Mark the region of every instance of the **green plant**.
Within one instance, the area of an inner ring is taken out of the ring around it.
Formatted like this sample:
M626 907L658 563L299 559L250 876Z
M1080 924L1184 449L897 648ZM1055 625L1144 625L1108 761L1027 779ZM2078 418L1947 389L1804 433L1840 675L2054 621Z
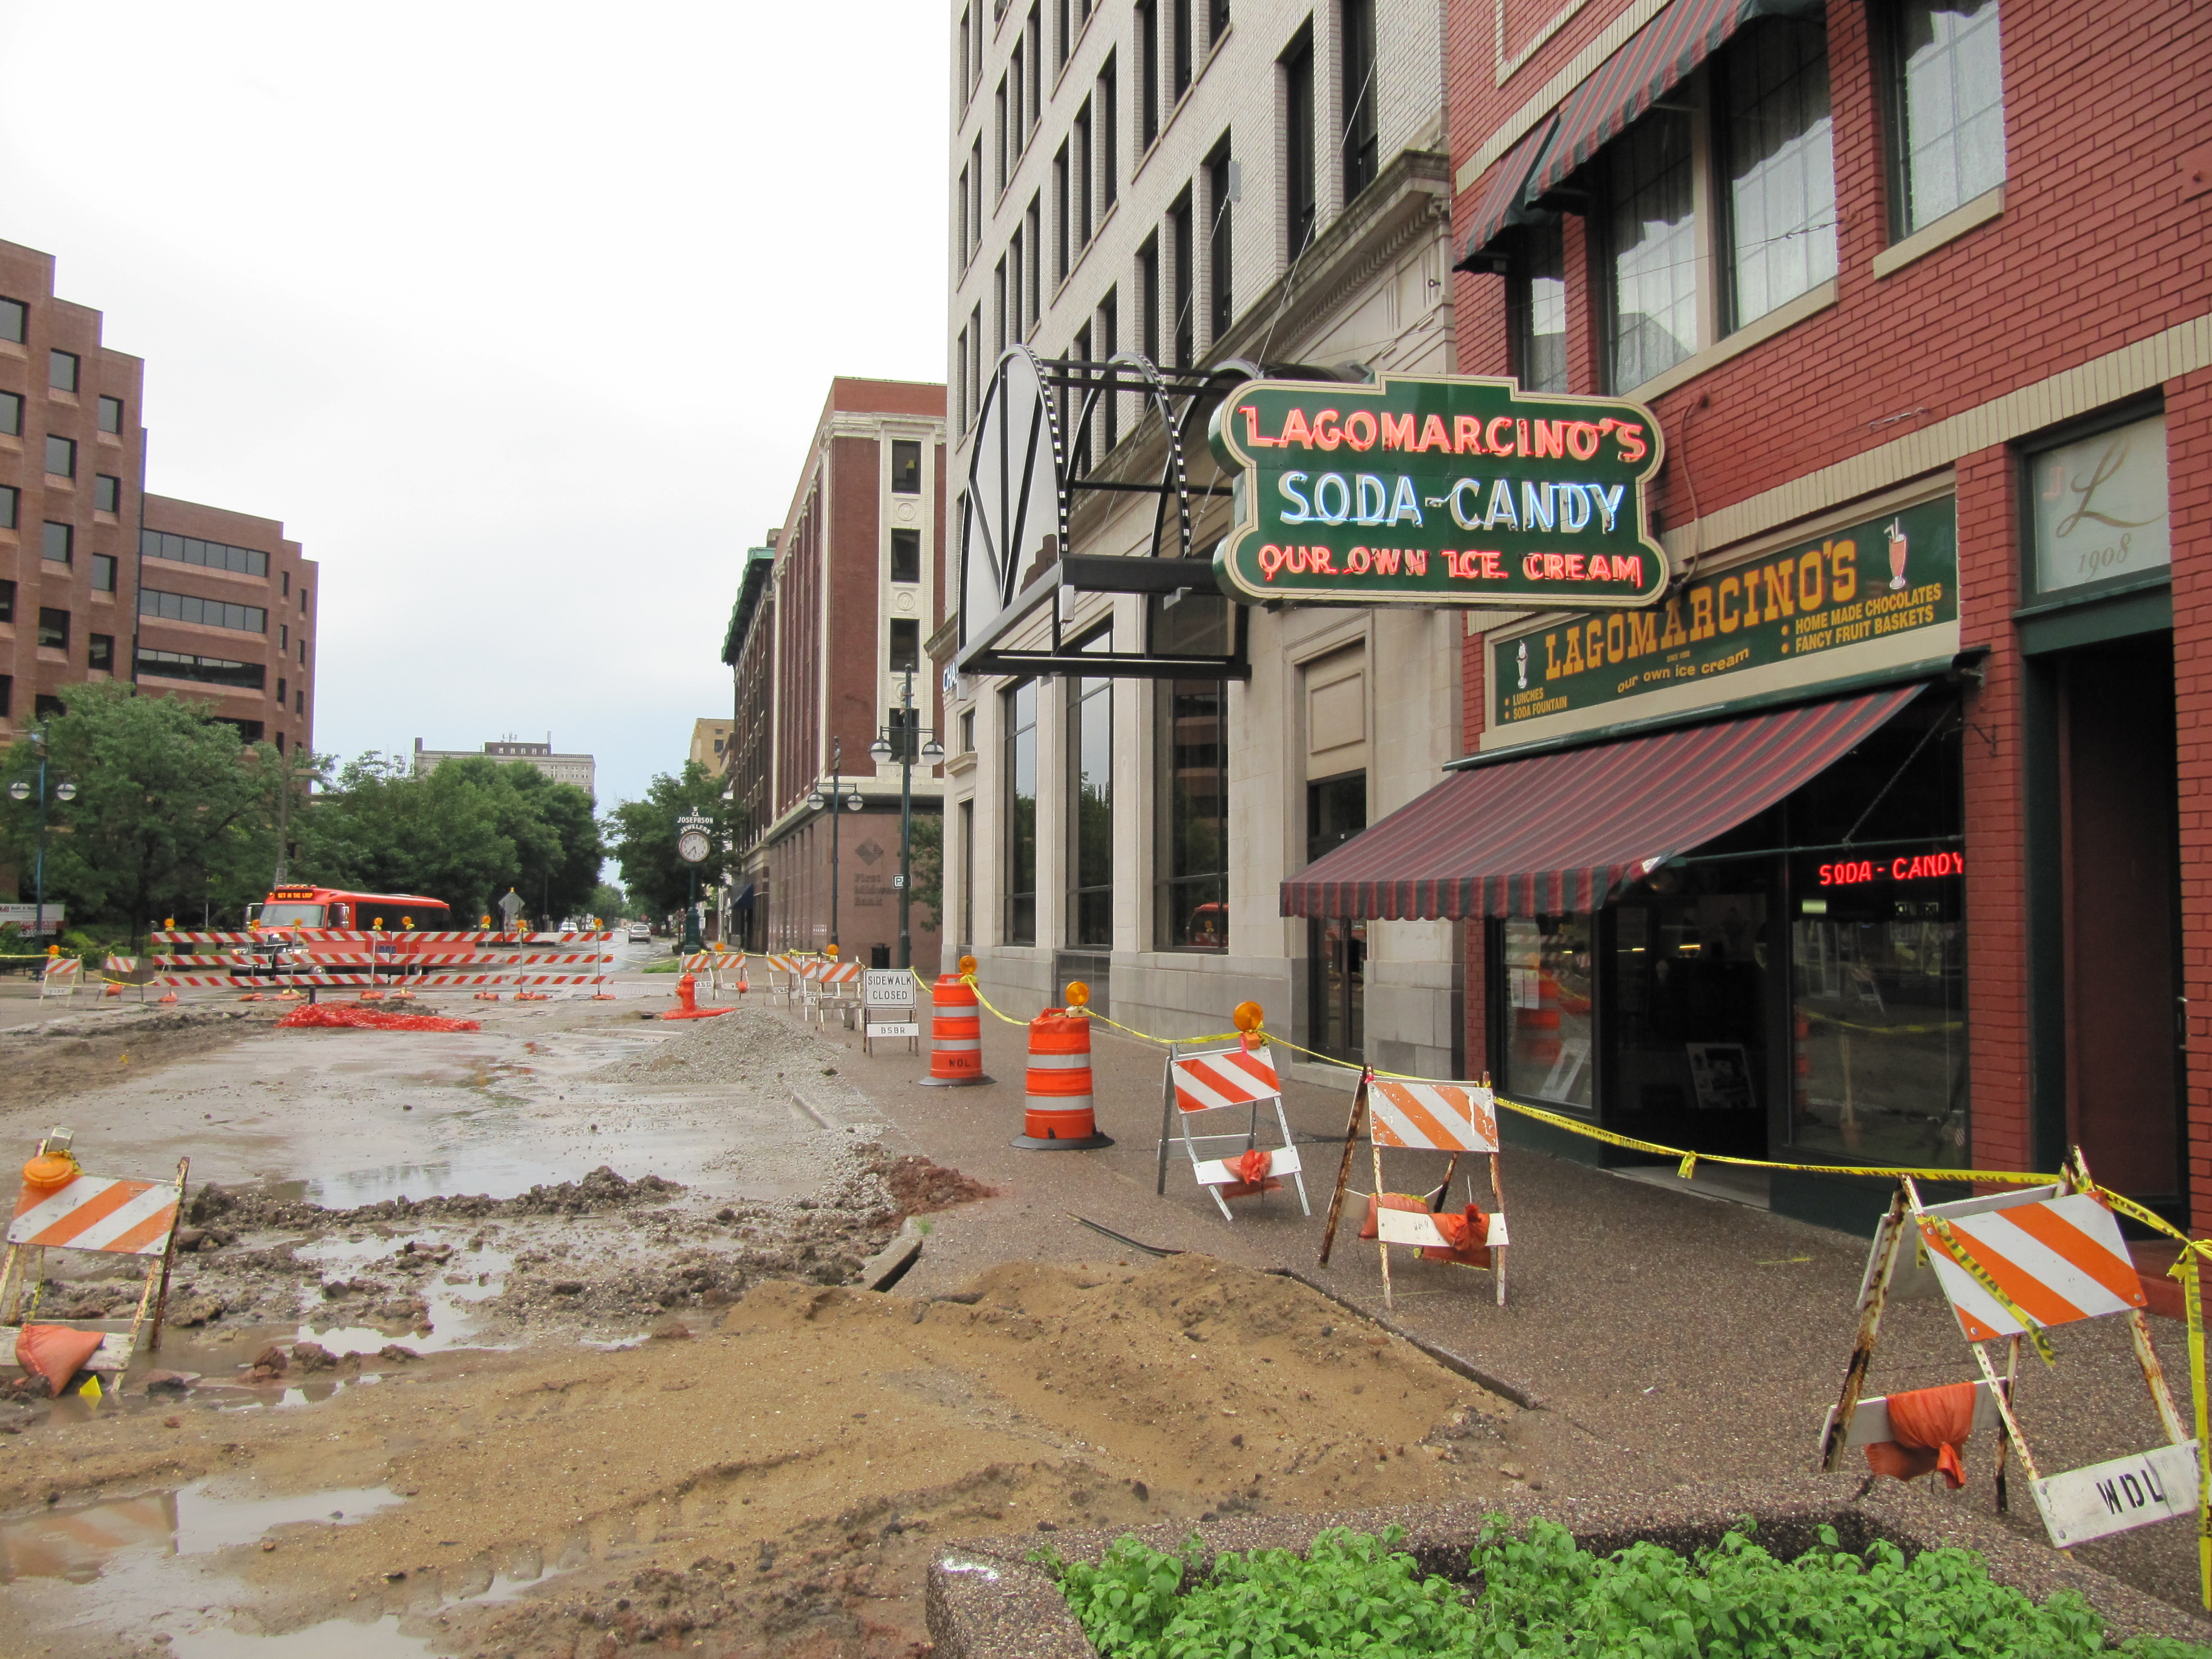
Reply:
M1365 1655L1397 1659L1468 1652L1474 1621L1455 1586L1439 1577L1420 1577L1413 1559L1395 1550L1403 1534L1394 1528L1382 1537L1334 1528L1319 1534L1306 1557L1283 1549L1221 1553L1206 1570L1201 1540L1194 1534L1181 1556L1154 1551L1132 1536L1116 1540L1098 1566L1065 1562L1048 1553L1038 1557L1054 1575L1092 1643L1112 1659L1324 1659L1327 1656Z
M1753 1541L1750 1522L1689 1557L1648 1541L1601 1558L1583 1549L1563 1527L1539 1520L1516 1534L1496 1515L1487 1518L1470 1559L1481 1589L1470 1603L1449 1580L1419 1576L1395 1528L1381 1537L1337 1528L1321 1533L1305 1557L1282 1550L1220 1554L1209 1566L1194 1533L1180 1555L1158 1552L1126 1535L1094 1566L1039 1552L1091 1641L1108 1659L1292 1659L1361 1653L1376 1658L1452 1654L1479 1659L2085 1659L2106 1651L2102 1620L2077 1593L2061 1590L2039 1605L2018 1590L1993 1583L1978 1554L1945 1547L1908 1558L1893 1544L1878 1540L1860 1554L1842 1550L1833 1528L1821 1528L1820 1547L1785 1563ZM2212 1647L2140 1636L2118 1646L2127 1659L2212 1659Z
M1565 1528L1540 1520L1516 1535L1492 1516L1471 1557L1484 1589L1475 1603L1477 1659L1589 1659L1632 1655L1638 1659L1705 1659L1705 1656L1761 1656L1761 1659L1939 1659L1944 1656L2021 1656L2021 1659L2086 1659L2106 1650L2102 1620L2076 1593L2059 1590L2039 1606L2020 1591L1992 1582L1978 1554L1945 1547L1908 1559L1894 1544L1878 1540L1862 1554L1840 1550L1834 1529L1821 1528L1820 1547L1784 1563L1753 1540L1748 1524L1689 1557L1647 1541L1601 1559L1581 1548ZM2138 1638L2119 1650L2139 1659L2212 1659L2212 1649Z

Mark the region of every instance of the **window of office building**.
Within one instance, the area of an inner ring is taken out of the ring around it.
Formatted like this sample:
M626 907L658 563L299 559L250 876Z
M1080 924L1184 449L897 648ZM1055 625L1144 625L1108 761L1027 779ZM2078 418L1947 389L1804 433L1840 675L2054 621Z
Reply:
M112 514L118 512L120 501L120 478L112 475L95 475L94 505L96 509Z
M1176 368L1189 368L1195 361L1195 267L1193 234L1193 204L1188 189L1170 208L1169 215L1171 315L1173 321L1173 362Z
M16 582L12 580L0 580L0 623L12 624L15 620L15 611L16 594Z
M1232 250L1234 168L1228 137L1224 137L1206 162L1211 220L1209 228L1211 334L1217 343L1228 334L1234 319Z
M66 564L73 562L74 529L68 524L48 520L43 525L42 556L47 561Z
M1113 680L1087 678L1069 680L1067 762L1070 887L1067 943L1071 945L1111 947L1114 866L1112 800ZM1109 636L1103 635L1086 649L1107 650L1111 646Z
M1228 684L1221 680L1159 681L1155 692L1155 782L1156 873L1154 933L1156 949L1224 951L1228 948ZM1187 593L1174 600L1148 600L1148 641L1154 653L1179 655L1226 655L1236 623L1230 605L1220 598Z
M1033 197L1024 215L1025 244L1027 251L1024 332L1034 329L1042 316L1042 283L1044 257L1042 206L1041 197Z
M1837 275L1836 204L1826 30L1822 23L1775 20L1753 27L1732 44L1722 60L1717 117L1727 178L1731 285L1728 326L1741 326Z
M920 623L916 618L892 619L889 629L889 671L894 673L918 672L920 668Z
M1094 212L1094 137L1092 104L1086 99L1075 117L1072 136L1073 174L1071 185L1073 217L1073 234L1074 248L1079 254L1090 245L1093 233Z
M141 532L141 556L264 577L268 574L269 556L264 552L149 529Z
M1161 361L1160 303L1161 271L1158 235L1147 239L1136 253L1137 301L1139 310L1136 349L1156 364Z
M1054 157L1054 235L1055 256L1054 282L1064 280L1070 268L1072 241L1072 193L1073 183L1070 145L1063 143Z
M921 445L918 441L896 440L891 444L891 489L894 494L914 495L920 493L921 487Z
M1101 213L1118 200L1119 119L1117 56L1109 52L1104 61L1097 83L1099 114L1097 168L1099 174Z
M42 648L65 650L69 647L71 617L70 612L65 609L41 607L38 617L38 645Z
M1005 790L1005 939L1008 945L1035 945L1036 939L1037 823L1037 683L1030 681L1001 694Z
M1117 291L1110 287L1101 299L1097 313L1097 361L1109 361L1119 349ZM1102 442L1109 452L1118 440L1121 397L1117 394L1101 398L1103 415Z
M78 390L82 361L77 355L58 349L52 349L49 353L49 386L53 389L74 393Z
M893 582L913 583L921 580L921 531L916 528L894 528L890 532L890 578Z
M12 675L0 675L0 717L10 717L12 714Z
M151 589L140 589L138 610L140 616L264 634L267 631L265 609Z
M1160 70L1157 10L1152 0L1139 0L1133 9L1135 70L1138 83L1139 143L1137 148L1139 155L1157 137L1159 129L1159 96Z
M0 392L0 434L21 436L22 425L23 398L14 392Z
M90 561L90 584L93 592L112 592L116 591L117 560L111 555L94 554Z
M1605 225L1610 281L1610 385L1618 391L1630 391L1693 354L1698 345L1696 273L1699 252L1693 201L1690 118L1673 112L1656 112L1632 127L1607 152Z
M960 899L958 937L957 942L964 955L975 942L974 915L974 804L971 799L960 801L957 814L959 887Z
M1515 344L1515 372L1522 387L1533 391L1563 392L1568 390L1566 349L1566 294L1563 225L1555 220L1523 228L1518 255L1511 268L1510 294Z
M88 635L87 666L88 670L112 672L114 662L114 637L111 635L94 633Z
M1304 29L1281 60L1285 80L1284 181L1288 256L1294 260L1310 243L1316 228L1318 204L1315 143L1315 93L1311 35Z
M101 395L97 401L97 416L98 429L103 433L119 435L123 429L124 404L122 399L114 396Z
M76 475L76 445L72 439L50 434L45 438L45 471L48 475L72 478Z
M15 486L0 485L0 528L15 529L18 523L20 493Z
M1998 0L1905 0L1894 16L1891 44L1892 154L1894 232L1906 236L2003 182L2005 175L2005 147Z
M1192 84L1194 64L1194 0L1165 0L1169 7L1171 42L1171 101L1181 99Z
M0 297L0 340L22 344L26 337L27 318L27 307L23 301Z
M1342 107L1344 112L1343 155L1345 200L1348 203L1377 177L1379 155L1376 112L1379 90L1376 84L1375 0L1344 0L1341 14Z

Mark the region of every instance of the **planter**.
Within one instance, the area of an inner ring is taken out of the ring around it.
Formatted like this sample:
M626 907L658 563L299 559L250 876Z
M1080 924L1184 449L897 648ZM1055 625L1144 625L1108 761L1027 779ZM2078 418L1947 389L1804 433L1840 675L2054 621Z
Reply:
M1484 1516L1503 1512L1516 1525L1538 1517L1558 1522L1595 1553L1607 1553L1644 1539L1686 1553L1713 1544L1745 1515L1757 1520L1757 1540L1778 1557L1791 1558L1818 1543L1820 1527L1834 1527L1844 1548L1858 1552L1879 1539L1892 1541L1909 1555L1947 1544L1974 1550L1984 1559L1991 1578L2041 1601L2060 1589L2076 1591L2100 1613L2112 1641L2142 1633L2212 1644L2212 1625L2002 1527L1988 1510L1988 1486L1950 1502L1886 1481L1856 1502L1856 1477L1808 1475L1763 1483L1716 1483L1664 1494L1588 1500L1528 1493L1494 1504L1221 1520L1197 1528L1209 1550L1307 1549L1318 1531L1333 1525L1378 1534L1393 1524L1405 1529L1402 1548L1427 1572L1462 1580ZM1131 1531L1157 1549L1176 1550L1192 1528L1185 1522L1146 1528L1060 1532L984 1540L943 1553L931 1565L926 1612L938 1659L1097 1659L1093 1649L1051 1577L1025 1558L1047 1541L1066 1557L1097 1562L1116 1537Z

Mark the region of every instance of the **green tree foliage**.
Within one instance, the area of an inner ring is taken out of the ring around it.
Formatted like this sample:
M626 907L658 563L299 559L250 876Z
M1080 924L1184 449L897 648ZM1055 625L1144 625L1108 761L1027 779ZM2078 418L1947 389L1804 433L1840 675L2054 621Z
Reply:
M911 826L911 867L913 902L915 906L926 908L932 920L942 917L943 858L943 817L940 813L915 811Z
M617 886L602 883L595 886L589 902L589 914L597 916L610 924L629 915L629 902L626 894Z
M620 803L605 817L616 858L632 903L648 916L658 917L682 908L689 900L695 870L701 895L708 893L727 869L744 830L743 814L734 805L721 799L722 781L697 762L688 762L679 775L655 775L642 800ZM711 820L709 857L695 867L678 856L676 819L696 811Z
M137 696L127 684L100 682L69 686L61 693L65 710L45 723L49 793L45 874L46 898L68 906L72 925L100 922L127 928L134 947L148 925L170 915L198 920L204 910L235 922L244 904L262 896L272 868L278 763L273 746L242 744L236 728L210 717L207 705L188 700ZM31 891L38 811L39 744L21 737L0 758L0 784L22 779L34 786L31 799L16 804L0 788L0 854L18 868L25 895ZM54 800L52 789L64 779L77 787L74 801Z
M407 757L370 751L345 764L331 790L294 819L298 851L289 871L293 878L361 890L418 893L447 902L459 927L473 926L511 888L523 899L526 914L549 923L590 905L604 852L590 796L574 785L552 782L530 766L472 757L450 761L418 777Z

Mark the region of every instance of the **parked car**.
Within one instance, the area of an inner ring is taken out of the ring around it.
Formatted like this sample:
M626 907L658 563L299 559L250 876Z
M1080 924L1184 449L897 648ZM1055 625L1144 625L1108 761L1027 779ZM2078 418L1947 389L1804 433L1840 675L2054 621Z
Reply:
M629 943L650 943L652 937L651 925L644 921L634 921L629 925L627 937Z

